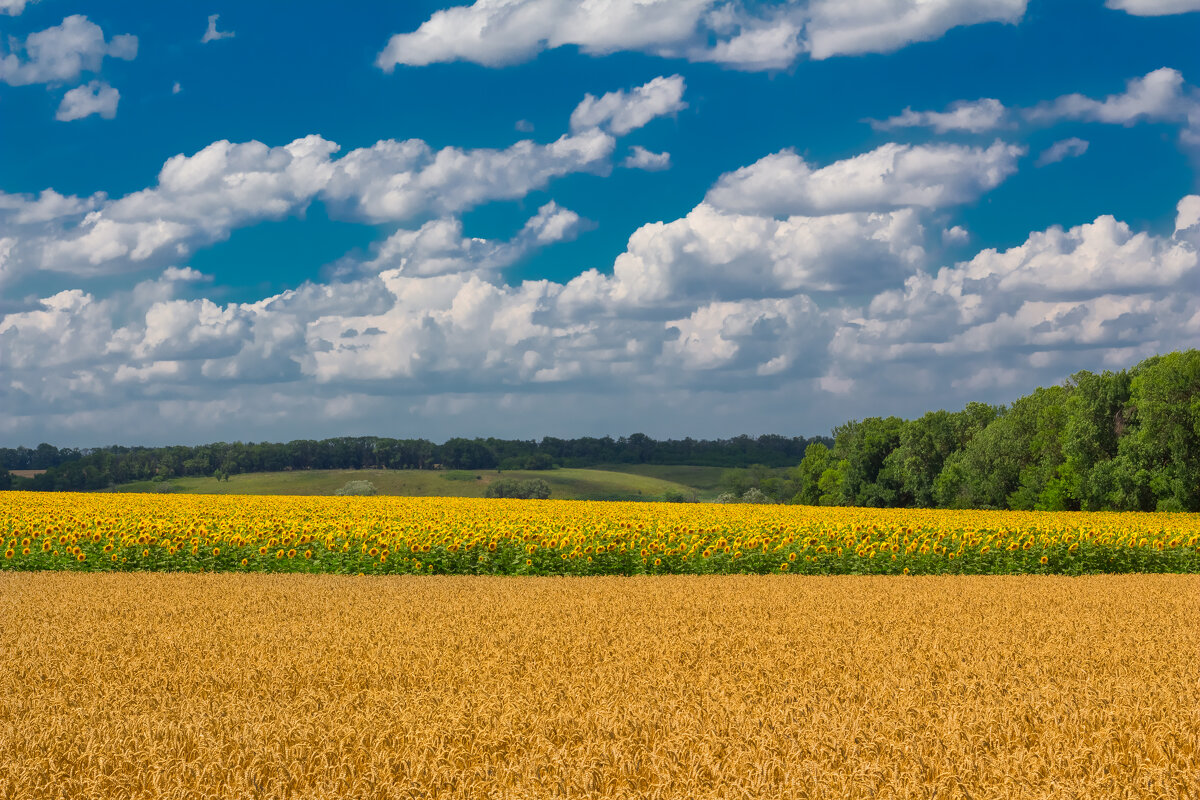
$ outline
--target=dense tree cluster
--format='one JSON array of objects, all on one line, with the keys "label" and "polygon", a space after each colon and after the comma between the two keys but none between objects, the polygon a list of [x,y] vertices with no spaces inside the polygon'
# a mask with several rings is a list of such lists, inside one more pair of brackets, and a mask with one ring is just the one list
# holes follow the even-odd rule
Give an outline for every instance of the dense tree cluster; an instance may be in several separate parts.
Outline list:
[{"label": "dense tree cluster", "polygon": [[546,499],[550,497],[551,489],[549,485],[545,480],[539,479],[519,480],[511,478],[501,478],[491,483],[485,491],[485,497],[492,498],[531,499]]},{"label": "dense tree cluster", "polygon": [[548,437],[539,441],[453,438],[440,445],[424,439],[394,439],[378,437],[348,437],[280,443],[216,443],[197,446],[145,447],[110,447],[91,449],[59,449],[45,443],[35,448],[0,449],[0,472],[7,481],[9,469],[47,469],[46,473],[30,479],[15,478],[13,488],[41,490],[93,490],[127,482],[189,476],[226,476],[238,473],[287,470],[380,468],[387,469],[548,469],[555,466],[584,467],[606,464],[674,464],[731,467],[743,467],[759,463],[779,467],[796,465],[812,442],[834,443],[827,437],[742,436],[720,440],[655,440],[640,433],[625,437],[562,439]]},{"label": "dense tree cluster", "polygon": [[910,421],[895,417],[855,420],[836,428],[833,449],[822,443],[812,444],[792,477],[799,490],[793,501],[814,504],[890,507],[1002,508],[1053,510],[1200,510],[1200,351],[1192,350],[1148,358],[1129,370],[1099,374],[1079,371],[1062,386],[1040,388],[1005,408],[973,403],[959,412],[935,411]]}]

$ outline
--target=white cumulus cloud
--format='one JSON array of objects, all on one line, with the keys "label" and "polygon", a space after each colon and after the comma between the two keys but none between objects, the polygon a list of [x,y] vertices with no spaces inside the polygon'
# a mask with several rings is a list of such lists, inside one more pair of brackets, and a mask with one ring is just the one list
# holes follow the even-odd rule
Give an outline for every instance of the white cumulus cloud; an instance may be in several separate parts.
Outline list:
[{"label": "white cumulus cloud", "polygon": [[1065,159],[1082,156],[1087,150],[1090,142],[1076,137],[1071,137],[1056,142],[1040,154],[1036,162],[1036,166],[1043,166],[1061,161]]},{"label": "white cumulus cloud", "polygon": [[22,13],[27,5],[33,2],[37,2],[37,0],[0,0],[0,13],[12,16],[17,16]]},{"label": "white cumulus cloud", "polygon": [[646,124],[657,117],[675,113],[687,107],[682,98],[685,87],[683,78],[677,74],[669,77],[657,77],[646,84],[627,92],[623,90],[609,92],[598,98],[588,93],[569,117],[571,130],[576,132],[593,128],[602,128],[618,136],[623,135]]},{"label": "white cumulus cloud", "polygon": [[1186,229],[1200,225],[1200,195],[1188,195],[1181,199],[1177,205],[1177,215],[1175,225],[1175,229],[1177,233]]},{"label": "white cumulus cloud", "polygon": [[659,171],[668,169],[670,165],[670,156],[669,152],[655,153],[635,144],[630,150],[629,154],[622,163],[623,167],[648,171]]},{"label": "white cumulus cloud", "polygon": [[528,60],[544,50],[573,45],[594,56],[629,50],[699,62],[711,62],[742,70],[774,70],[786,68],[805,52],[815,59],[871,52],[890,52],[913,42],[935,40],[952,28],[989,22],[1015,23],[1023,17],[1028,0],[836,0],[755,4],[718,0],[478,0],[472,5],[438,10],[415,31],[393,35],[377,59],[378,66],[389,71],[400,65],[416,66],[462,60],[496,67]]},{"label": "white cumulus cloud", "polygon": [[1182,121],[1197,104],[1196,98],[1184,90],[1184,77],[1178,70],[1164,67],[1153,71],[1142,77],[1129,80],[1124,92],[1098,100],[1079,94],[1066,95],[1026,111],[1025,115],[1030,121],[1047,122],[1068,119],[1127,125],[1145,121]]},{"label": "white cumulus cloud", "polygon": [[1011,365],[1023,352],[1068,350],[1073,347],[1117,348],[1144,347],[1169,349],[1182,345],[1200,325],[1200,296],[1195,289],[1200,266],[1196,237],[1183,232],[1165,238],[1135,231],[1107,214],[1089,223],[1065,230],[1057,227],[1031,234],[1023,244],[1005,250],[985,249],[970,260],[931,274],[918,273],[907,279],[903,289],[885,291],[874,298],[863,317],[840,333],[836,352],[849,363],[973,353],[992,354],[989,363]]},{"label": "white cumulus cloud", "polygon": [[[523,139],[504,149],[433,148],[422,140],[386,140],[336,156],[340,146],[314,134],[274,148],[260,142],[215,142],[193,154],[179,154],[165,161],[156,184],[114,200],[98,195],[88,199],[66,198],[49,189],[40,199],[0,194],[0,237],[4,242],[0,284],[37,270],[93,276],[168,266],[188,257],[196,248],[226,239],[235,228],[303,213],[313,200],[324,201],[336,217],[375,224],[442,220],[489,201],[521,198],[558,177],[574,173],[609,174],[616,142],[613,135],[593,126],[545,144]],[[99,81],[66,93],[59,119],[77,119],[90,113],[113,114],[119,94]],[[571,212],[551,204],[539,211],[541,229],[521,235],[543,243],[555,235],[572,236],[584,223]],[[604,118],[622,130],[653,113],[646,108],[659,103],[657,87],[624,95],[628,102]],[[528,241],[508,242],[506,253],[518,252]]]},{"label": "white cumulus cloud", "polygon": [[1030,108],[1012,110],[993,98],[951,103],[944,111],[917,111],[906,107],[900,114],[884,120],[866,120],[877,130],[917,127],[931,128],[938,133],[957,131],[980,133],[1007,127],[1014,127],[1017,119],[1036,124],[1053,124],[1063,120],[1077,120],[1130,126],[1143,122],[1179,122],[1186,126],[1182,136],[1186,144],[1197,138],[1194,131],[1200,128],[1200,93],[1185,84],[1183,75],[1176,69],[1164,67],[1128,81],[1125,90],[1097,100],[1078,93],[1062,96]]},{"label": "white cumulus cloud", "polygon": [[93,80],[88,83],[70,90],[64,95],[56,114],[56,120],[67,121],[81,119],[96,113],[107,120],[115,118],[120,95],[117,89],[100,80]]},{"label": "white cumulus cloud", "polygon": [[525,139],[504,149],[466,150],[451,146],[436,151],[421,140],[381,141],[370,147],[352,151],[337,160],[321,196],[350,215],[373,222],[399,221],[419,216],[452,214],[491,200],[519,198],[546,185],[551,179],[576,172],[607,173],[611,168],[611,156],[615,146],[614,137],[597,129],[589,129],[542,145]]},{"label": "white cumulus cloud", "polygon": [[895,51],[910,43],[937,39],[953,28],[989,22],[1015,24],[1023,18],[1028,0],[891,0],[885,3],[874,0],[815,0],[809,5],[806,29],[809,52],[815,60],[840,55]]},{"label": "white cumulus cloud", "polygon": [[416,230],[398,230],[377,246],[372,258],[360,265],[350,265],[340,274],[353,274],[357,272],[378,273],[390,268],[405,276],[430,276],[464,272],[497,270],[511,265],[538,248],[575,238],[588,224],[575,213],[551,201],[540,208],[510,241],[497,241],[463,236],[462,221],[453,217],[428,221]]},{"label": "white cumulus cloud", "polygon": [[972,133],[980,133],[997,129],[1006,125],[1008,121],[1008,111],[1000,101],[993,98],[986,98],[974,101],[960,101],[953,103],[944,111],[916,111],[906,107],[901,114],[882,121],[868,120],[875,130],[886,130],[909,127],[930,127],[938,133],[945,133],[951,131],[966,131]]},{"label": "white cumulus cloud", "polygon": [[1200,11],[1200,0],[1106,0],[1106,6],[1111,9],[1121,10],[1133,15],[1142,16],[1157,16],[1177,14]]},{"label": "white cumulus cloud", "polygon": [[201,43],[207,43],[235,37],[235,32],[231,31],[219,31],[217,28],[219,14],[213,14],[208,17],[207,28],[201,39]]},{"label": "white cumulus cloud", "polygon": [[625,252],[617,257],[610,277],[591,269],[569,282],[560,300],[564,307],[668,307],[698,299],[737,300],[852,289],[866,289],[902,279],[925,261],[924,230],[915,213],[908,209],[883,213],[853,213],[810,217],[794,216],[781,221],[769,217],[728,213],[702,203],[681,219],[644,225],[631,235]]},{"label": "white cumulus cloud", "polygon": [[889,143],[866,153],[815,169],[794,151],[786,150],[767,156],[751,165],[721,176],[706,198],[714,206],[732,211],[773,215],[819,214],[912,207],[934,208],[971,202],[1015,172],[1017,159],[1025,153],[1024,147],[997,141],[987,148],[945,144],[913,145]]},{"label": "white cumulus cloud", "polygon": [[[505,268],[537,249],[576,236],[588,223],[556,202],[545,203],[509,238],[468,237],[457,212],[573,171],[601,171],[611,164],[614,134],[591,126],[545,144],[524,141],[503,149],[432,148],[422,141],[386,142],[339,156],[337,145],[314,135],[281,147],[224,141],[168,160],[154,185],[124,197],[0,194],[0,277],[30,266],[86,275],[155,267],[155,276],[127,290],[51,290],[0,313],[0,431],[26,436],[49,429],[172,438],[186,421],[194,436],[224,439],[249,419],[263,438],[289,435],[275,415],[325,436],[326,426],[365,425],[381,417],[428,420],[425,431],[485,418],[493,434],[534,418],[539,432],[575,424],[580,415],[619,427],[635,413],[640,420],[720,420],[737,428],[750,414],[773,428],[802,413],[836,421],[877,412],[880,396],[898,413],[925,410],[932,391],[950,408],[971,399],[1006,400],[1083,367],[1123,366],[1146,354],[1196,342],[1200,333],[1200,196],[1180,199],[1172,235],[1153,235],[1104,214],[1084,225],[1033,231],[1010,247],[982,250],[955,264],[933,262],[944,246],[965,247],[971,236],[943,208],[977,199],[1012,173],[1023,149],[1000,141],[985,147],[892,144],[820,167],[787,150],[720,177],[702,202],[681,218],[641,225],[615,259],[566,280],[505,281]],[[246,303],[220,300],[207,276],[183,265],[191,251],[241,225],[302,212],[312,200],[328,201],[335,216],[390,225],[366,257],[347,257],[328,278]]]},{"label": "white cumulus cloud", "polygon": [[[72,15],[65,18],[61,24],[29,35],[24,42],[10,41],[8,54],[0,60],[0,80],[13,86],[40,83],[60,83],[76,80],[82,72],[97,72],[106,56],[130,61],[137,56],[138,38],[132,35],[119,35],[106,42],[102,28],[81,15]],[[19,54],[20,50],[24,52],[24,59]]]}]

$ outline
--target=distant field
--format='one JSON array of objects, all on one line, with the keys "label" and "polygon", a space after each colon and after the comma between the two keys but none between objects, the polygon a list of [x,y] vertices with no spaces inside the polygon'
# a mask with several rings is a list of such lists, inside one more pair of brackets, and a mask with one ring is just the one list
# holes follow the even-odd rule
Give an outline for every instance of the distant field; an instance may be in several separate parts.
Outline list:
[{"label": "distant field", "polygon": [[1200,764],[1200,603],[1196,576],[1095,576],[814,577],[766,576],[542,578],[0,573],[0,798],[67,798],[322,800],[337,798],[601,798],[783,798],[999,800],[1066,798],[1195,798]]},{"label": "distant field", "polygon": [[31,478],[44,473],[48,470],[44,469],[30,469],[28,470],[9,470],[9,473],[14,476],[25,478]]},{"label": "distant field", "polygon": [[[507,471],[485,470],[463,471],[373,470],[320,470],[240,474],[220,482],[210,477],[177,478],[167,482],[174,493],[190,494],[305,495],[332,495],[349,481],[360,480],[370,481],[381,495],[412,496],[482,497],[488,484],[501,477],[521,479],[540,478],[550,485],[552,499],[656,499],[669,492],[695,493],[695,489],[690,485],[654,476],[594,469],[557,469],[542,471]],[[121,485],[115,489],[120,492],[157,492],[163,484],[144,481]]]},{"label": "distant field", "polygon": [[716,493],[719,487],[720,479],[727,469],[722,467],[644,464],[605,464],[595,467],[600,470],[650,477],[681,484],[709,493]]}]

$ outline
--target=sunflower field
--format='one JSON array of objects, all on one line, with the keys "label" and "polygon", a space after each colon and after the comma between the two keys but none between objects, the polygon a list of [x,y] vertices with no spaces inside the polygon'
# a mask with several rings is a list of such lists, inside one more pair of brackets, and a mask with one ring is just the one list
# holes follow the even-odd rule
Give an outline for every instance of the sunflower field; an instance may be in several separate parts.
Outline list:
[{"label": "sunflower field", "polygon": [[774,573],[827,574],[1067,574],[1135,572],[1200,573],[1200,518],[1193,514],[912,510],[787,506],[371,497],[183,496],[0,492],[0,570],[35,570],[383,574],[598,575]]}]

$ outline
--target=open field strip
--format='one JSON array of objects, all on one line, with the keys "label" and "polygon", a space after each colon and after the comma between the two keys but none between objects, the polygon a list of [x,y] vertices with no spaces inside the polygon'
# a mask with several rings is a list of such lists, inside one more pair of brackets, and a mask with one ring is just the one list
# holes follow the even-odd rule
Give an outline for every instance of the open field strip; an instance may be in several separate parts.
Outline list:
[{"label": "open field strip", "polygon": [[[482,497],[490,484],[501,478],[521,480],[537,479],[547,481],[554,499],[608,499],[616,495],[623,499],[656,498],[668,492],[695,493],[696,489],[684,483],[658,477],[652,471],[645,474],[604,469],[565,469],[547,470],[386,470],[372,469],[350,470],[305,470],[234,474],[225,482],[212,477],[180,477],[161,483],[144,481],[116,486],[116,492],[157,493],[164,487],[181,494],[213,494],[332,495],[349,481],[366,480],[372,483],[380,495]],[[683,477],[699,476],[710,481],[713,471],[719,476],[722,470],[707,468],[676,468]]]},{"label": "open field strip", "polygon": [[552,575],[765,573],[848,574],[939,574],[1200,572],[1200,516],[1193,514],[1077,513],[868,509],[785,506],[373,497],[185,496],[0,492],[0,570],[112,570]]},{"label": "open field strip", "polygon": [[1200,577],[1179,575],[915,577],[708,576],[563,578],[372,577],[308,575],[5,573],[0,585],[0,798],[229,798],[692,798],[1195,798],[1200,755]]}]

